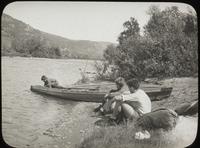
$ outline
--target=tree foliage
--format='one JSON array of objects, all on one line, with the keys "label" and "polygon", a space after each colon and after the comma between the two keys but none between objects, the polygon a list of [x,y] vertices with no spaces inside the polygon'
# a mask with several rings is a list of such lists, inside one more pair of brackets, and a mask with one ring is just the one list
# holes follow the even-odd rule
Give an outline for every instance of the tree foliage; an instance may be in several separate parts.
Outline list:
[{"label": "tree foliage", "polygon": [[26,56],[39,57],[52,58],[56,58],[61,57],[61,52],[59,47],[54,47],[49,45],[48,41],[40,36],[32,36],[30,37],[25,39],[21,38],[14,38],[12,42],[11,48],[12,48],[20,55]]},{"label": "tree foliage", "polygon": [[184,13],[179,11],[178,7],[169,7],[162,11],[156,6],[152,6],[147,13],[151,16],[144,28],[144,34],[142,37],[139,32],[140,30],[137,20],[131,17],[130,20],[126,21],[123,25],[125,30],[120,34],[118,39],[119,43],[117,47],[108,47],[104,53],[104,58],[111,64],[115,64],[116,68],[118,68],[120,72],[120,75],[128,79],[132,77],[136,77],[140,79],[144,79],[147,77],[160,77],[158,78],[167,77],[190,76],[198,72],[198,58],[197,47],[198,43],[197,34],[197,19],[196,15],[190,12],[188,13]]}]

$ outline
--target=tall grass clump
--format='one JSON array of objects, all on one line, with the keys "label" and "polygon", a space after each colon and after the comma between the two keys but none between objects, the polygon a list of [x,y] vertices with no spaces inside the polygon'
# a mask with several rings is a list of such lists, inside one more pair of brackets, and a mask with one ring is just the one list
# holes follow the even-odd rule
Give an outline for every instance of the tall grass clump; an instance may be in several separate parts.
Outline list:
[{"label": "tall grass clump", "polygon": [[82,69],[78,69],[80,70],[81,78],[74,84],[81,84],[90,82],[90,80],[86,72],[84,71],[86,70],[82,71]]},{"label": "tall grass clump", "polygon": [[94,128],[92,132],[85,137],[81,144],[76,147],[79,148],[134,148],[163,148],[181,148],[186,146],[188,145],[184,145],[184,141],[180,135],[179,133],[177,137],[176,131],[168,131],[168,132],[161,130],[154,131],[150,131],[151,137],[150,139],[139,140],[135,139],[135,133],[139,130],[135,128],[131,122],[127,126],[123,125],[118,126]]}]

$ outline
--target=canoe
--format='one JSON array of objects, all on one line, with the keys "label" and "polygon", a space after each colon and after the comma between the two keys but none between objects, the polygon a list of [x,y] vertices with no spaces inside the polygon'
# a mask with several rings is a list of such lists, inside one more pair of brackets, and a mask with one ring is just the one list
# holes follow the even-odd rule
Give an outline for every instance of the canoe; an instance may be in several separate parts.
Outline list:
[{"label": "canoe", "polygon": [[[102,102],[102,100],[104,97],[104,95],[111,89],[108,89],[104,87],[104,89],[102,89],[102,86],[98,85],[75,85],[64,88],[50,88],[39,85],[33,85],[35,86],[31,86],[31,91],[41,94],[55,97],[60,98],[77,101],[96,102]],[[142,88],[148,95],[152,101],[162,100],[163,99],[169,97],[171,93],[173,88],[171,87],[146,87]],[[108,87],[111,88],[113,87]]]}]

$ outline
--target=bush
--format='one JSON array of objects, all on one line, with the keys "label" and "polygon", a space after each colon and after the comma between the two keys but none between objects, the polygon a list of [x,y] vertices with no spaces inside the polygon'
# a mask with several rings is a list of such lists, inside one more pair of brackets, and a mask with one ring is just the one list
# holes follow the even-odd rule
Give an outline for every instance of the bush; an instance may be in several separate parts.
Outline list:
[{"label": "bush", "polygon": [[96,73],[95,80],[99,80],[114,81],[119,75],[118,70],[115,66],[111,65],[106,61],[102,61],[98,62],[96,60],[94,66],[96,70],[97,75]]}]

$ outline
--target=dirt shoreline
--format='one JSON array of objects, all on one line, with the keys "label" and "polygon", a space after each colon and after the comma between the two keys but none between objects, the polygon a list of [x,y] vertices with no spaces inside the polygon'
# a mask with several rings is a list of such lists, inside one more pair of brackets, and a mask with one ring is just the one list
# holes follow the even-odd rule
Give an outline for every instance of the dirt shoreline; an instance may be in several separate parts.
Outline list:
[{"label": "dirt shoreline", "polygon": [[[93,124],[98,118],[91,117],[93,108],[99,104],[96,103],[80,102],[72,109],[71,113],[68,113],[68,117],[61,119],[59,117],[57,122],[52,124],[52,126],[48,128],[44,131],[39,131],[41,132],[32,142],[27,145],[21,147],[40,148],[47,148],[51,147],[52,148],[73,148],[83,140],[84,135],[90,131],[94,126],[94,124]],[[65,117],[67,116],[62,116]]]},{"label": "dirt shoreline", "polygon": [[[68,118],[61,119],[58,123],[54,124],[53,127],[42,132],[40,136],[31,143],[25,146],[27,147],[42,148],[50,148],[48,147],[57,148],[73,148],[80,144],[87,135],[92,131],[94,127],[94,122],[99,119],[91,116],[94,114],[92,111],[97,105],[98,107],[98,103],[83,102],[79,102],[72,110]],[[152,102],[152,108],[154,109],[160,107],[167,107],[173,109],[182,103],[186,102],[190,102],[198,98],[198,78],[176,78],[172,79],[167,79],[161,82],[163,86],[172,86],[173,90],[171,96],[167,99],[160,101]]]}]

